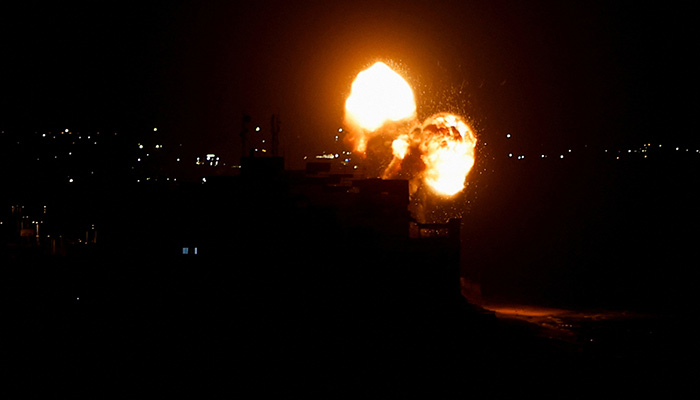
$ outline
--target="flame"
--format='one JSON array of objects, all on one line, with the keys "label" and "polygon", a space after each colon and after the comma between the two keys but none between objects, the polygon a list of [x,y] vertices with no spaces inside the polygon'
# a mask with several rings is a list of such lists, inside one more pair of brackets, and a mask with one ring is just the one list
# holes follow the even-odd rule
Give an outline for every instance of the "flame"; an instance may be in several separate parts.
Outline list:
[{"label": "flame", "polygon": [[410,145],[408,136],[404,134],[399,137],[392,142],[392,152],[395,157],[402,160],[406,155],[408,151]]},{"label": "flame", "polygon": [[[452,196],[464,190],[466,178],[475,161],[476,136],[461,117],[448,113],[439,113],[429,117],[421,126],[416,117],[416,106],[412,89],[404,79],[385,64],[377,61],[372,67],[359,73],[352,84],[351,93],[345,104],[345,117],[350,126],[348,138],[357,150],[381,168],[371,172],[384,179],[409,179],[413,195],[421,184],[428,186],[435,195]],[[382,141],[370,140],[381,136]],[[388,148],[390,142],[391,154]]]},{"label": "flame", "polygon": [[424,138],[420,146],[422,160],[425,164],[426,168],[423,174],[425,183],[440,195],[452,196],[464,189],[466,177],[474,164],[475,156],[476,137],[467,124],[458,116],[446,113],[439,113],[427,119],[423,125],[423,132]]},{"label": "flame", "polygon": [[416,112],[416,106],[412,89],[402,77],[382,62],[377,62],[369,68],[359,73],[352,84],[351,93],[345,104],[346,120],[357,127],[354,137],[356,150],[364,152],[368,139],[369,134],[377,130],[386,123],[392,121],[399,121],[414,117]]}]

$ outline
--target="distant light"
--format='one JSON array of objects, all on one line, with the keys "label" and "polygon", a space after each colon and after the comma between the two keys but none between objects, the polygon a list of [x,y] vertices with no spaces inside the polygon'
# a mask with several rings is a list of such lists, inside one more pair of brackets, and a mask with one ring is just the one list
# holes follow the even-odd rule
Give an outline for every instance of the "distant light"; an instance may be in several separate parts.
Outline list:
[{"label": "distant light", "polygon": [[46,137],[46,136],[45,132],[43,135],[42,133],[42,137]]},{"label": "distant light", "polygon": [[176,161],[179,162],[180,162],[180,158],[177,158]]},{"label": "distant light", "polygon": [[69,132],[69,129],[65,129],[64,132],[67,132],[65,133]]},{"label": "distant light", "polygon": [[511,138],[511,134],[509,133],[507,133],[506,136],[506,138]]},{"label": "distant light", "polygon": [[510,158],[512,158],[513,154],[511,153],[509,153],[508,156]]},{"label": "distant light", "polygon": [[140,162],[141,160],[141,158],[139,158],[138,157],[137,162]]},{"label": "distant light", "polygon": [[205,177],[203,177],[202,180],[203,183],[206,183],[207,181]]},{"label": "distant light", "polygon": [[73,183],[74,182],[73,178],[69,178],[69,183]]},{"label": "distant light", "polygon": [[261,129],[258,125],[255,129],[256,132],[259,132]]},{"label": "distant light", "polygon": [[678,151],[679,149],[679,147],[675,147],[677,148],[674,150]]},{"label": "distant light", "polygon": [[155,126],[153,129],[154,132],[158,130],[157,129]]},{"label": "distant light", "polygon": [[139,143],[138,145],[139,149],[143,149],[144,146],[143,145]]},{"label": "distant light", "polygon": [[343,132],[343,130],[344,129],[340,128],[339,127],[338,132]]},{"label": "distant light", "polygon": [[545,158],[545,155],[543,154],[542,153],[541,158]]},{"label": "distant light", "polygon": [[561,156],[560,154],[560,159],[563,159],[564,157],[563,153]]}]

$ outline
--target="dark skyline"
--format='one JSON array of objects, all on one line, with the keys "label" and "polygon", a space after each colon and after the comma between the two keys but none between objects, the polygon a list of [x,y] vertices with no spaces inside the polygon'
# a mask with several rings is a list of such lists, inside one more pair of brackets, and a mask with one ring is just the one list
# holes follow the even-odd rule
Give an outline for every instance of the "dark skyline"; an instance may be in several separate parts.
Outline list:
[{"label": "dark skyline", "polygon": [[212,147],[236,149],[242,112],[252,116],[255,124],[267,129],[270,114],[280,113],[283,148],[291,158],[323,149],[343,120],[343,103],[355,74],[376,60],[385,60],[397,66],[414,87],[420,115],[445,110],[457,112],[471,120],[482,141],[509,133],[520,140],[525,152],[586,143],[613,145],[626,142],[696,142],[689,123],[695,103],[692,52],[693,28],[687,10],[665,4],[652,5],[588,3],[580,4],[501,2],[356,2],[287,4],[273,1],[250,4],[185,2],[91,8],[63,3],[46,7],[42,5],[3,6],[2,128],[39,129],[143,129],[156,125],[174,141],[191,144],[200,152]]},{"label": "dark skyline", "polygon": [[[416,393],[413,383],[425,384],[432,397],[441,389],[478,397],[504,397],[531,392],[633,396],[635,392],[683,393],[697,342],[688,328],[697,306],[694,276],[698,225],[700,140],[695,136],[695,10],[667,3],[518,1],[390,1],[286,2],[275,0],[240,3],[199,1],[83,4],[26,2],[0,6],[0,275],[4,324],[2,353],[10,381],[23,391],[73,388],[84,391],[142,393],[145,386],[166,394],[190,383],[200,396],[207,391],[337,393],[360,390]],[[451,197],[433,195],[423,178],[416,189],[413,168],[425,178],[429,162],[422,157],[426,136],[443,146],[458,137],[435,120],[411,136],[398,179],[376,179],[370,160],[342,151],[343,106],[354,77],[378,60],[393,66],[412,85],[421,122],[438,112],[461,114],[477,134],[474,163],[462,191]],[[280,150],[240,157],[242,144],[261,147],[273,114],[280,116]],[[243,116],[250,116],[250,135],[240,140]],[[390,146],[389,133],[381,133],[373,144]]]}]

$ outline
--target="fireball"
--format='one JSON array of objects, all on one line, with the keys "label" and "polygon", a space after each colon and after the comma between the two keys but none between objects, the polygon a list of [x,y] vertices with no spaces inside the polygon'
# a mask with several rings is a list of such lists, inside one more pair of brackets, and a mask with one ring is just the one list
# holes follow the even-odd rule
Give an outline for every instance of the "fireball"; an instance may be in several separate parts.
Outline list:
[{"label": "fireball", "polygon": [[392,150],[393,156],[397,158],[403,160],[406,155],[409,149],[410,145],[408,135],[403,134],[392,142]]},{"label": "fireball", "polygon": [[[398,177],[409,179],[413,188],[422,183],[431,189],[434,194],[446,197],[452,196],[464,190],[466,178],[475,161],[475,148],[477,140],[473,131],[461,117],[448,113],[438,113],[428,118],[421,126],[416,119],[416,106],[412,89],[402,77],[380,61],[358,75],[352,85],[351,92],[345,103],[346,120],[352,127],[351,139],[356,149],[364,154],[370,139],[380,137],[387,138],[377,145],[385,146],[387,150],[368,152],[371,158],[390,153],[391,161],[379,165],[384,165],[377,175],[384,179],[390,179]],[[399,123],[389,124],[400,121],[408,121]]]},{"label": "fireball", "polygon": [[402,77],[382,62],[377,62],[369,68],[359,73],[352,84],[351,92],[345,103],[346,120],[356,127],[354,134],[355,148],[360,151],[364,151],[369,135],[377,130],[387,122],[399,121],[414,117],[416,112],[416,106],[412,89]]},{"label": "fireball", "polygon": [[423,126],[424,139],[420,147],[422,155],[421,157],[426,166],[424,174],[424,180],[426,184],[439,194],[449,196],[456,194],[464,188],[466,177],[474,164],[474,152],[476,144],[476,137],[467,124],[458,116],[446,113],[439,113],[427,119]]}]

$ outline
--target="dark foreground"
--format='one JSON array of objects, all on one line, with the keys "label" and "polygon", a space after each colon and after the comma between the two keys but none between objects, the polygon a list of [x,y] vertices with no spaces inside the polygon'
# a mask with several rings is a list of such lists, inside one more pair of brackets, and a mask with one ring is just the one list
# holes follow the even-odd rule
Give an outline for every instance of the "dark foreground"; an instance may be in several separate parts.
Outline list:
[{"label": "dark foreground", "polygon": [[604,398],[653,392],[673,397],[690,386],[696,344],[690,341],[691,329],[685,318],[571,313],[486,311],[457,297],[439,300],[400,295],[380,283],[357,285],[361,292],[351,290],[358,280],[348,276],[346,282],[315,281],[297,285],[309,277],[266,279],[254,272],[210,267],[195,270],[185,263],[163,262],[150,265],[131,264],[119,259],[100,265],[71,258],[9,259],[2,269],[3,321],[2,360],[5,380],[24,393],[80,393],[94,397],[188,392],[198,396],[243,394],[258,397],[270,394],[340,397],[353,393],[373,397],[421,392],[432,398],[450,394],[456,397],[521,395],[563,398],[589,394]]},{"label": "dark foreground", "polygon": [[[670,230],[679,220],[693,227],[696,212],[636,221],[637,214],[651,204],[659,211],[694,210],[696,195],[685,195],[692,180],[668,180],[658,171],[656,189],[637,197],[633,188],[650,188],[643,173],[623,191],[608,191],[627,179],[591,179],[602,189],[573,191],[563,185],[559,195],[532,214],[528,202],[497,200],[515,198],[495,189],[487,210],[471,216],[464,232],[462,258],[483,284],[485,295],[503,293],[524,299],[562,299],[571,304],[582,298],[600,299],[596,305],[656,306],[652,315],[618,315],[584,312],[513,317],[502,310],[495,314],[469,304],[460,296],[460,242],[455,237],[415,239],[409,236],[408,190],[406,182],[357,180],[351,188],[327,177],[291,177],[274,173],[265,180],[254,174],[236,181],[193,186],[73,188],[57,191],[55,206],[48,202],[54,220],[40,230],[52,240],[34,246],[32,236],[8,230],[0,258],[1,327],[0,358],[10,393],[83,394],[90,397],[186,394],[190,397],[301,395],[320,397],[406,397],[578,397],[615,398],[654,394],[674,398],[692,386],[697,347],[689,317],[695,311],[691,274],[695,237]],[[67,237],[73,224],[86,242],[52,248],[58,232]],[[598,194],[612,197],[600,200],[600,209],[581,208]],[[563,168],[563,182],[577,181]],[[557,269],[568,261],[573,259],[572,268]],[[588,219],[592,212],[606,217]]]}]

